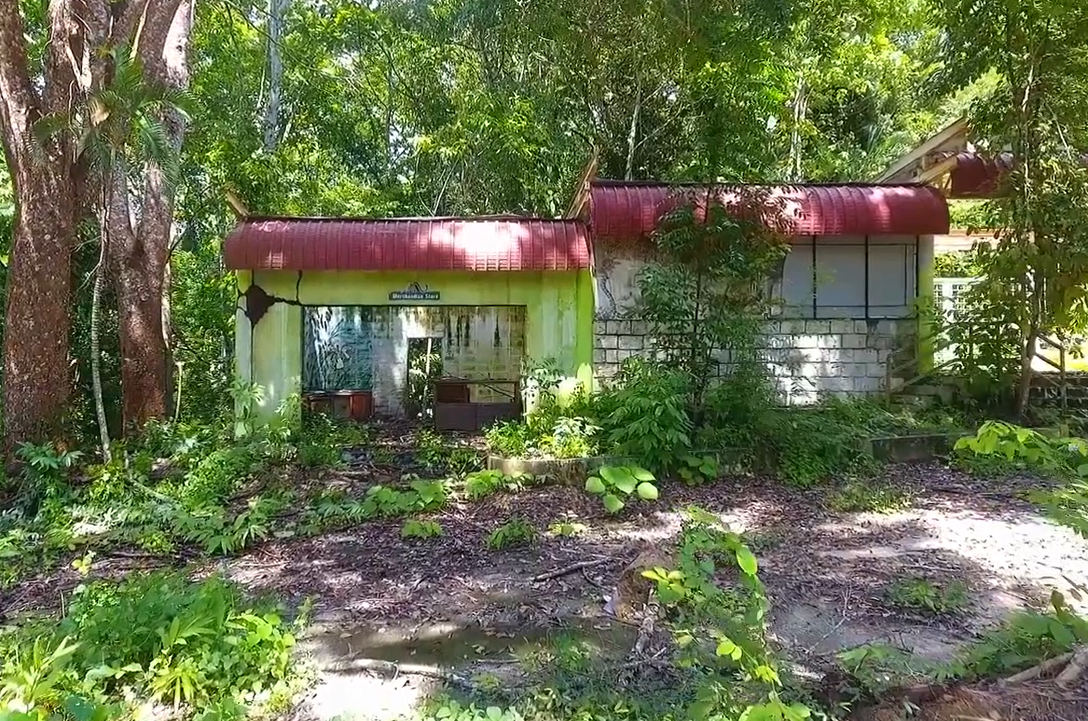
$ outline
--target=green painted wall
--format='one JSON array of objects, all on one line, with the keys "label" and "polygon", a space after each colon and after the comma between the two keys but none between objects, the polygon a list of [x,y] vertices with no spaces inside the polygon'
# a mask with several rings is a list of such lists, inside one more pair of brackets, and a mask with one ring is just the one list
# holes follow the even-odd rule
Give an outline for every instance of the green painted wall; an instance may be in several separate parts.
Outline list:
[{"label": "green painted wall", "polygon": [[[238,274],[242,291],[251,280],[271,295],[291,302],[274,304],[251,331],[248,320],[239,313],[237,340],[238,377],[260,385],[266,391],[262,411],[272,414],[283,400],[300,390],[302,357],[302,315],[300,305],[453,305],[520,305],[526,307],[526,355],[533,360],[555,359],[569,378],[592,384],[594,286],[589,270],[562,272],[392,272],[332,271],[316,272],[258,271]],[[440,293],[440,301],[390,303],[389,294],[407,287],[414,282]]]}]

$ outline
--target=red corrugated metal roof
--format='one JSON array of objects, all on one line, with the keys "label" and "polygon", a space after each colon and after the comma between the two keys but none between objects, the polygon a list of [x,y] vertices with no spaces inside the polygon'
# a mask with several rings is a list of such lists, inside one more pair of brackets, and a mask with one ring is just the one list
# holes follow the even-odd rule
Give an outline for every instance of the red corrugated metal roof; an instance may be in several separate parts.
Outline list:
[{"label": "red corrugated metal roof", "polygon": [[1011,153],[1001,153],[994,157],[986,156],[973,152],[955,153],[956,165],[950,172],[949,197],[956,198],[988,198],[998,194],[1002,176],[1013,167],[1013,158]]},{"label": "red corrugated metal roof", "polygon": [[251,218],[240,223],[224,241],[224,257],[228,270],[435,270],[514,271],[571,270],[589,268],[589,251],[586,227],[581,221],[516,218],[459,219],[451,218],[377,220],[373,219]]},{"label": "red corrugated metal roof", "polygon": [[[995,155],[987,155],[975,152],[960,152],[954,154],[956,158],[956,165],[950,172],[949,197],[958,199],[969,198],[995,198],[1003,192],[1001,185],[1004,175],[1014,167],[1015,162],[1012,152],[1002,152]],[[1082,155],[1079,160],[1083,166],[1088,167],[1088,155]],[[952,157],[950,153],[936,155],[942,158]]]},{"label": "red corrugated metal roof", "polygon": [[816,184],[781,186],[708,186],[610,181],[594,181],[590,190],[590,226],[594,237],[625,241],[649,238],[661,217],[690,199],[705,199],[708,192],[716,193],[725,205],[736,202],[743,190],[753,191],[767,198],[768,203],[781,212],[784,229],[797,236],[879,235],[926,235],[948,233],[949,217],[947,202],[937,189],[921,185],[820,185]]}]

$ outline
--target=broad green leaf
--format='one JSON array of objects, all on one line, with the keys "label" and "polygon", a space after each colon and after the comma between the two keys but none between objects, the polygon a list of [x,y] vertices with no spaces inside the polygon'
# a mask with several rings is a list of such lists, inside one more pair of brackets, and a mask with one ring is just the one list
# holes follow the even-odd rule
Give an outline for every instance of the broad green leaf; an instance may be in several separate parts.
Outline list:
[{"label": "broad green leaf", "polygon": [[656,480],[655,475],[643,467],[631,467],[630,470],[635,479],[641,482],[651,482]]},{"label": "broad green leaf", "polygon": [[602,500],[607,511],[612,514],[615,514],[619,512],[625,507],[625,503],[612,493],[607,493]]},{"label": "broad green leaf", "polygon": [[737,562],[743,572],[750,576],[755,576],[758,569],[757,559],[748,548],[742,545],[737,547],[735,552]]},{"label": "broad green leaf", "polygon": [[589,493],[597,495],[605,493],[607,489],[601,478],[594,476],[592,476],[586,480],[585,489]]},{"label": "broad green leaf", "polygon": [[649,501],[657,500],[659,496],[657,488],[652,483],[646,482],[642,482],[637,487],[637,492],[640,498]]}]

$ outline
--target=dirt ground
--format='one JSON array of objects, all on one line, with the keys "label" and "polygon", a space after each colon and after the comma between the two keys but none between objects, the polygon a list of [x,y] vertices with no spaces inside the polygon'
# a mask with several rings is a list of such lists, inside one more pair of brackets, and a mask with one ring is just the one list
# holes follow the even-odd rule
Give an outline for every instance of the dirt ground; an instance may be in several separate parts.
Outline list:
[{"label": "dirt ground", "polygon": [[[632,502],[618,518],[607,515],[598,499],[570,486],[538,486],[472,503],[455,504],[429,517],[441,524],[443,536],[426,540],[401,538],[402,520],[375,521],[312,538],[286,538],[269,541],[236,558],[200,565],[201,573],[219,569],[254,593],[271,593],[291,604],[313,599],[316,623],[304,642],[321,669],[317,685],[298,712],[298,719],[393,719],[404,715],[442,684],[483,670],[500,678],[521,668],[515,660],[540,649],[558,633],[569,633],[622,662],[629,655],[639,630],[606,617],[604,605],[620,572],[643,549],[669,543],[680,530],[682,509],[695,505],[718,515],[736,531],[746,532],[772,604],[772,637],[798,674],[819,674],[838,651],[870,643],[890,644],[929,660],[941,661],[1019,608],[1042,607],[1053,588],[1067,593],[1071,583],[1088,583],[1088,544],[1067,529],[1049,522],[1021,495],[1039,482],[1030,478],[980,480],[932,463],[888,466],[881,481],[912,494],[910,506],[891,513],[834,513],[826,489],[800,491],[763,477],[730,477],[697,488],[665,482],[655,503]],[[395,482],[406,470],[433,478],[439,469],[424,468],[405,435],[379,453],[346,452],[347,467],[311,474],[300,482],[314,489],[340,487],[360,496],[371,484]],[[967,586],[967,602],[953,613],[909,613],[888,599],[889,584],[912,576],[943,585],[959,580]],[[80,578],[69,568],[26,582],[0,599],[7,615],[58,605]],[[490,532],[515,517],[537,529],[533,544],[497,551],[486,548]],[[116,576],[163,562],[119,553],[95,565],[100,572]],[[556,536],[548,530],[557,521],[584,524],[577,536]],[[543,581],[532,579],[576,564],[585,566]]]},{"label": "dirt ground", "polygon": [[[663,483],[658,503],[634,504],[616,520],[580,489],[546,486],[454,507],[433,516],[445,532],[439,539],[405,541],[400,537],[401,521],[376,522],[313,539],[276,541],[222,565],[229,575],[254,591],[270,591],[288,599],[315,598],[318,623],[307,643],[326,672],[306,708],[310,718],[395,718],[435,687],[426,669],[497,669],[559,629],[594,638],[601,648],[620,657],[627,653],[638,631],[606,619],[602,607],[621,569],[644,547],[666,543],[680,530],[680,510],[693,504],[720,515],[733,529],[749,533],[773,607],[772,628],[775,641],[802,672],[823,669],[837,651],[869,643],[888,643],[930,660],[948,660],[957,649],[1019,608],[1042,607],[1053,588],[1068,592],[1069,582],[1088,582],[1088,543],[1044,518],[1019,495],[1034,483],[1027,477],[981,482],[936,464],[887,467],[883,481],[914,493],[911,507],[891,513],[834,513],[828,509],[826,491],[799,492],[763,478],[729,478],[697,488]],[[967,604],[955,612],[923,615],[904,611],[888,599],[888,584],[909,576],[945,585],[957,579],[967,585]],[[494,552],[486,548],[486,538],[496,526],[516,516],[535,526],[539,537],[533,545]],[[424,674],[374,674],[372,664],[379,659],[421,668]],[[587,527],[577,538],[548,535],[551,523],[575,520]],[[535,583],[532,577],[583,562],[591,564],[577,572]],[[329,484],[355,484],[356,477],[325,478]]]}]

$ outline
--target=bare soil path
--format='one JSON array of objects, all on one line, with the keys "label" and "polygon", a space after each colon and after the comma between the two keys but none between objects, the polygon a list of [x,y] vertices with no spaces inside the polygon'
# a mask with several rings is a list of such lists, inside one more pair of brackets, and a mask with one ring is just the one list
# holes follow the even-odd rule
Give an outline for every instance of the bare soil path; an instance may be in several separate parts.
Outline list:
[{"label": "bare soil path", "polygon": [[[735,529],[750,535],[773,606],[772,632],[786,654],[804,667],[819,668],[837,651],[868,643],[890,643],[932,660],[948,659],[958,648],[1017,609],[1042,605],[1053,588],[1068,592],[1069,581],[1088,582],[1088,542],[1043,518],[1020,494],[1036,482],[1024,477],[981,482],[936,464],[889,466],[883,481],[916,494],[911,507],[888,514],[831,512],[824,490],[798,491],[765,479],[733,478],[696,488],[664,483],[658,503],[633,505],[618,519],[607,516],[597,500],[572,487],[541,487],[448,509],[432,516],[445,530],[442,538],[404,541],[399,521],[370,523],[319,538],[276,541],[223,564],[228,574],[254,591],[271,591],[290,599],[315,598],[319,623],[307,644],[327,671],[305,709],[311,718],[395,718],[440,684],[429,668],[471,673],[483,668],[500,673],[560,630],[590,639],[603,651],[621,657],[627,653],[637,632],[604,617],[603,602],[623,566],[648,544],[666,544],[680,530],[680,509],[694,504],[719,515]],[[944,587],[959,580],[966,588],[965,602],[952,611],[938,614],[909,611],[889,599],[889,585],[907,577]],[[534,544],[497,551],[485,547],[489,532],[515,516],[530,522],[538,531]],[[571,538],[547,533],[553,522],[584,523],[586,531]],[[533,583],[535,576],[581,563],[592,564],[552,579]],[[392,661],[420,673],[383,673],[375,661]]]}]

